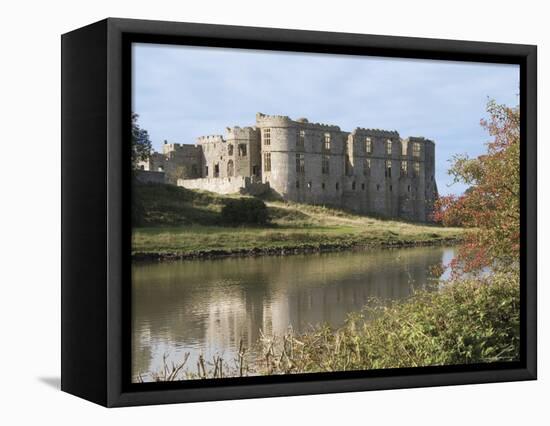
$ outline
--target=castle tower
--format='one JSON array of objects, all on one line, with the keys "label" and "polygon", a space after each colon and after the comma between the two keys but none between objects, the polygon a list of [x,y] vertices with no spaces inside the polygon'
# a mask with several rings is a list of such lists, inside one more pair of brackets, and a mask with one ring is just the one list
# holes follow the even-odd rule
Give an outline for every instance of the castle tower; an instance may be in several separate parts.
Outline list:
[{"label": "castle tower", "polygon": [[340,205],[342,200],[343,188],[344,150],[347,133],[341,131],[339,127],[316,123],[310,123],[304,117],[295,121],[286,116],[271,116],[258,113],[256,117],[256,125],[261,131],[262,169],[262,178],[264,182],[268,182],[275,191],[285,198],[292,201],[315,204]]},{"label": "castle tower", "polygon": [[[227,150],[228,155],[225,164],[226,171],[224,175],[228,177],[235,176],[250,176],[261,179],[261,162],[260,133],[258,129],[253,127],[228,127],[226,130]],[[233,169],[233,174],[230,173]]]}]

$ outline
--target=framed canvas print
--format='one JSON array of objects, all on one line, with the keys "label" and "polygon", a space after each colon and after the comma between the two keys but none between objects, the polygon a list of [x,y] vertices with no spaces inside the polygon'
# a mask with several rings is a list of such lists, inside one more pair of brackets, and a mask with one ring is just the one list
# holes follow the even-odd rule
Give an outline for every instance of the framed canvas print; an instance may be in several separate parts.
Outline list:
[{"label": "framed canvas print", "polygon": [[107,19],[62,36],[62,390],[106,406],[121,406],[536,379],[536,46],[118,19]]}]

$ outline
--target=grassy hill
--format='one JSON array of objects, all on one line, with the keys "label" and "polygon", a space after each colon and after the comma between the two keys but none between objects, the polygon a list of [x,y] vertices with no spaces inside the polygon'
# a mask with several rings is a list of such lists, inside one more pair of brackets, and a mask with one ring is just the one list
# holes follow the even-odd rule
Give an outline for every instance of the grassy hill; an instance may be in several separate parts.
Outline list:
[{"label": "grassy hill", "polygon": [[460,237],[462,230],[458,228],[444,228],[433,225],[418,224],[401,221],[379,219],[355,214],[338,209],[272,200],[266,202],[271,222],[264,226],[233,227],[225,224],[221,212],[227,200],[243,197],[239,195],[222,195],[167,185],[151,184],[143,185],[139,184],[134,187],[134,219],[140,226],[133,229],[132,248],[135,257],[204,257],[222,255],[249,255],[349,249],[357,247],[437,244],[454,241]]}]

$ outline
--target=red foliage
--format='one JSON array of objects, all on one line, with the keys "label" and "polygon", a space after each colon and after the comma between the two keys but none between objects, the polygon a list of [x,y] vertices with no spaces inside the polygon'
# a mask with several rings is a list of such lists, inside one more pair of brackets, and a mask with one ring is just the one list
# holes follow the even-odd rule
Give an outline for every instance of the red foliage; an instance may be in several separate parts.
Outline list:
[{"label": "red foliage", "polygon": [[454,177],[454,181],[466,183],[470,187],[463,195],[440,197],[436,202],[433,216],[434,220],[446,226],[462,226],[470,229],[460,249],[454,265],[454,270],[477,271],[487,266],[508,266],[517,264],[519,257],[519,109],[502,106],[489,101],[488,110],[490,117],[488,121],[482,120],[481,125],[495,138],[487,144],[487,153],[477,158],[470,158],[466,155],[455,156],[449,173]]}]

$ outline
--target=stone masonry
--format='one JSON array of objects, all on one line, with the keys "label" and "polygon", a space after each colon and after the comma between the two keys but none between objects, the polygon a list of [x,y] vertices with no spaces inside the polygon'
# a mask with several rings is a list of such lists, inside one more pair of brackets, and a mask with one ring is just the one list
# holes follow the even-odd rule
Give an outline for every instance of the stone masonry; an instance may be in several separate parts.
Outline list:
[{"label": "stone masonry", "polygon": [[236,192],[256,194],[269,187],[284,199],[289,201],[342,208],[363,214],[425,222],[430,220],[430,216],[437,193],[435,178],[435,142],[422,137],[400,138],[398,132],[375,129],[357,128],[351,132],[343,131],[337,126],[309,122],[305,117],[293,120],[286,116],[257,114],[255,127],[227,127],[225,135],[200,136],[195,145],[169,144],[165,142],[162,153],[152,153],[149,159],[139,165],[142,170],[165,172],[166,182],[194,189],[199,189],[222,193]]}]

